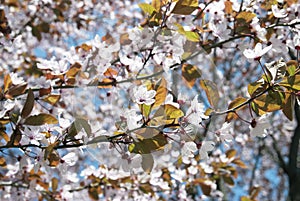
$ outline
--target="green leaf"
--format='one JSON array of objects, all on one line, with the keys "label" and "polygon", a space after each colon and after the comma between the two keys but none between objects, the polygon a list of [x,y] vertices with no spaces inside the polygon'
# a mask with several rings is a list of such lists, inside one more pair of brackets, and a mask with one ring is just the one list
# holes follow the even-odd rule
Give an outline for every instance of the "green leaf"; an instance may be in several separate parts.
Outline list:
[{"label": "green leaf", "polygon": [[213,108],[216,108],[218,106],[219,98],[220,98],[219,94],[218,89],[215,83],[209,80],[203,80],[205,79],[201,80],[200,81],[200,85],[205,92],[209,102]]},{"label": "green leaf", "polygon": [[144,11],[142,12],[144,12],[151,16],[153,13],[154,12],[156,12],[156,10],[152,5],[145,3],[141,3],[137,5]]},{"label": "green leaf", "polygon": [[174,8],[171,12],[171,13],[175,14],[184,15],[189,15],[198,8],[199,4],[198,6],[198,0],[178,0]]},{"label": "green leaf", "polygon": [[262,114],[266,114],[266,112],[260,109],[259,108],[258,104],[256,104],[253,100],[251,103],[251,107],[254,112],[259,116],[264,115]]},{"label": "green leaf", "polygon": [[142,157],[142,166],[143,170],[149,174],[150,173],[151,173],[154,163],[154,160],[152,154],[143,154]]},{"label": "green leaf", "polygon": [[57,124],[58,122],[58,120],[56,118],[49,114],[41,113],[37,115],[30,116],[25,120],[24,124],[27,125],[38,126],[46,124]]},{"label": "green leaf", "polygon": [[32,90],[30,89],[29,88],[26,101],[22,110],[21,115],[22,118],[26,118],[31,112],[33,108],[34,104],[34,94]]}]

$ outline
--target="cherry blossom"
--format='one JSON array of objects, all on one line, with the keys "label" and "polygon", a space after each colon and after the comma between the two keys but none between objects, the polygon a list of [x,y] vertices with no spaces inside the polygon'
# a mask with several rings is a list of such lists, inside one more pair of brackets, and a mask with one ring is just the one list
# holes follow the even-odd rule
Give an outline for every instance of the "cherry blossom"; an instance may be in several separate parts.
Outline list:
[{"label": "cherry blossom", "polygon": [[252,124],[250,127],[250,136],[257,137],[266,137],[268,135],[267,128],[268,130],[271,126],[269,119],[269,115],[265,114],[266,115],[263,115],[256,120],[257,119],[253,119]]},{"label": "cherry blossom", "polygon": [[10,73],[10,77],[11,79],[13,84],[15,85],[19,85],[25,83],[24,79],[21,77],[16,73]]},{"label": "cherry blossom", "polygon": [[287,13],[285,9],[279,9],[277,4],[271,6],[273,15],[277,18],[283,18],[287,17],[288,14]]},{"label": "cherry blossom", "polygon": [[[293,171],[298,168],[293,157],[295,130],[300,122],[298,115],[294,115],[299,103],[299,18],[300,4],[296,1],[254,1],[250,0],[192,1],[187,0],[173,1],[148,0],[144,1],[65,1],[3,1],[0,7],[1,22],[0,33],[0,161],[0,200],[111,200],[224,200],[228,199],[249,200],[292,200],[293,181],[300,177]],[[257,65],[258,60],[265,73],[261,72]],[[201,76],[193,72],[201,69]]]},{"label": "cherry blossom", "polygon": [[3,102],[5,103],[1,102],[0,105],[1,103],[0,118],[4,117],[6,113],[14,108],[15,104],[15,102],[11,100],[6,100],[8,101]]},{"label": "cherry blossom", "polygon": [[188,122],[195,125],[200,125],[198,124],[202,122],[202,119],[206,119],[208,117],[203,113],[205,112],[205,108],[203,103],[199,103],[198,100],[198,96],[195,96],[191,103],[191,105],[187,111],[186,114],[186,118]]},{"label": "cherry blossom", "polygon": [[263,48],[261,43],[257,43],[253,51],[253,49],[248,49],[244,50],[243,54],[245,54],[243,55],[249,59],[260,60],[261,57],[265,54],[272,49],[272,45],[268,46],[264,48]]},{"label": "cherry blossom", "polygon": [[121,116],[121,117],[125,118],[127,123],[127,127],[129,130],[133,130],[142,126],[142,121],[141,121],[143,116],[141,114],[137,114],[136,110],[134,109],[125,109],[122,115]]},{"label": "cherry blossom", "polygon": [[208,158],[208,152],[210,152],[214,149],[215,145],[216,144],[212,141],[206,141],[202,142],[202,143],[201,147],[199,151],[200,157],[203,160],[207,160]]},{"label": "cherry blossom", "polygon": [[145,85],[142,85],[134,87],[132,93],[133,101],[139,104],[151,105],[152,104],[155,102],[154,98],[156,94],[156,91],[152,90],[147,90],[147,87]]},{"label": "cherry blossom", "polygon": [[219,139],[220,137],[221,142],[223,142],[226,148],[229,148],[229,142],[230,144],[233,140],[234,139],[232,135],[233,134],[233,130],[232,123],[227,123],[226,121],[218,131],[217,131],[216,135],[217,135]]},{"label": "cherry blossom", "polygon": [[194,152],[198,151],[197,150],[197,146],[194,142],[190,141],[191,142],[185,142],[181,150],[182,155],[183,157],[187,157],[189,158],[194,157]]}]

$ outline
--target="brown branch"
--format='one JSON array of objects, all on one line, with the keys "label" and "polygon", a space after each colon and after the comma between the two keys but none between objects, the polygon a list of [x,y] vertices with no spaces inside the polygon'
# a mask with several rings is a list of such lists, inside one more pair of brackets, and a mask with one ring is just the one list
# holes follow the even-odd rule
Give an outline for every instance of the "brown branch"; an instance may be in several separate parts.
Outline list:
[{"label": "brown branch", "polygon": [[272,145],[273,143],[273,149],[275,150],[279,163],[280,166],[287,175],[289,175],[289,173],[286,162],[284,160],[277,145],[277,142],[274,136],[272,135],[268,135],[272,138],[273,142]]}]

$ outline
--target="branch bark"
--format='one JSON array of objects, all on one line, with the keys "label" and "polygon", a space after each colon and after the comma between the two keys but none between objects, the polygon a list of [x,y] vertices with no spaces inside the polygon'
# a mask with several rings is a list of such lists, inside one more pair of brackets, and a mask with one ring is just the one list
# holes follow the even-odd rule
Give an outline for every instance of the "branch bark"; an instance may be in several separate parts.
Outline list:
[{"label": "branch bark", "polygon": [[299,189],[300,183],[300,165],[296,163],[298,163],[297,159],[299,156],[299,150],[300,130],[300,110],[298,102],[296,101],[294,109],[295,109],[295,115],[297,123],[297,126],[292,137],[291,142],[289,154],[288,174],[289,180],[289,197],[290,201],[299,201],[300,199],[300,193]]}]

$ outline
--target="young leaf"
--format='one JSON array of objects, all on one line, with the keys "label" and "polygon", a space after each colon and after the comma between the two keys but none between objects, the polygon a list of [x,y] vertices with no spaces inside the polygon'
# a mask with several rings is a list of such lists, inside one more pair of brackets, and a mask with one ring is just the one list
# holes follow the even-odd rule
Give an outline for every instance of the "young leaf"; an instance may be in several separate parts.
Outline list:
[{"label": "young leaf", "polygon": [[88,188],[88,194],[91,200],[99,200],[99,195],[98,191],[96,187],[90,187],[92,188]]},{"label": "young leaf", "polygon": [[189,15],[195,10],[198,8],[198,0],[178,0],[174,8],[171,13],[175,14],[184,15]]},{"label": "young leaf", "polygon": [[158,86],[156,90],[155,88],[156,92],[155,99],[155,104],[154,102],[153,108],[155,108],[159,106],[164,103],[166,97],[168,92],[167,85],[167,84],[166,80],[162,77],[162,78],[157,84]]},{"label": "young leaf", "polygon": [[4,157],[0,156],[0,166],[2,167],[6,167],[7,163],[6,165],[6,161]]},{"label": "young leaf", "polygon": [[225,13],[227,14],[231,14],[233,10],[232,8],[232,4],[234,4],[229,0],[227,0],[224,2],[225,6]]},{"label": "young leaf", "polygon": [[248,168],[246,164],[239,159],[235,159],[231,162],[237,165],[239,167],[244,169]]},{"label": "young leaf", "polygon": [[60,162],[60,157],[58,153],[58,152],[53,150],[49,155],[48,157],[49,165],[49,166],[54,167],[56,167]]},{"label": "young leaf", "polygon": [[55,148],[59,143],[60,142],[55,142],[51,144],[45,149],[44,156],[44,160],[46,160],[54,150],[54,146]]},{"label": "young leaf", "polygon": [[204,195],[205,195],[209,196],[211,192],[212,188],[211,189],[211,185],[209,185],[204,179],[201,179],[200,183],[199,181],[199,184]]},{"label": "young leaf", "polygon": [[256,14],[249,11],[242,11],[244,12],[240,12],[237,16],[236,18],[238,19],[242,19],[246,21],[244,22],[250,23],[252,19],[256,16]]},{"label": "young leaf", "polygon": [[179,109],[172,105],[167,104],[166,106],[165,104],[164,110],[166,115],[168,119],[174,119],[179,118],[185,115],[184,114],[182,111],[182,110]]},{"label": "young leaf", "polygon": [[140,106],[142,114],[144,117],[148,117],[151,111],[152,106],[150,105],[143,104],[141,105]]},{"label": "young leaf", "polygon": [[201,70],[197,68],[197,67],[190,64],[183,64],[182,67],[182,76],[186,82],[187,86],[191,88],[192,88],[195,83],[196,79],[201,77]]},{"label": "young leaf", "polygon": [[260,82],[252,82],[254,83],[250,83],[248,86],[248,92],[251,97],[255,96],[256,95],[266,89],[267,85]]},{"label": "young leaf", "polygon": [[[231,102],[230,103],[228,107],[228,110],[232,109],[246,102],[247,100],[246,98],[242,97],[237,97],[236,99]],[[247,106],[245,105],[235,110],[235,112],[231,112],[227,114],[225,121],[228,122],[229,122],[233,119],[237,119],[239,117],[234,113],[237,112],[239,110],[243,109]]]},{"label": "young leaf", "polygon": [[88,122],[88,121],[82,118],[76,118],[74,122],[73,122],[69,128],[67,137],[72,138],[73,138],[83,129],[84,129],[87,135],[90,136],[91,134],[91,127]]},{"label": "young leaf", "polygon": [[58,120],[56,118],[49,114],[44,113],[40,113],[40,114],[27,117],[27,118],[24,123],[26,125],[38,126],[46,124],[57,124],[58,122]]},{"label": "young leaf", "polygon": [[5,94],[10,97],[14,97],[22,94],[25,92],[27,85],[28,84],[19,84],[21,85],[14,86],[8,89],[7,93]]},{"label": "young leaf", "polygon": [[22,138],[22,134],[19,128],[16,128],[12,134],[11,133],[10,139],[7,143],[7,145],[19,145],[19,141],[20,142]]},{"label": "young leaf", "polygon": [[51,180],[51,185],[53,193],[54,191],[55,193],[58,187],[59,180],[57,178],[53,177]]},{"label": "young leaf", "polygon": [[4,77],[4,92],[5,92],[9,89],[12,84],[12,82],[11,78],[9,74],[6,74]]},{"label": "young leaf", "polygon": [[242,196],[241,199],[241,201],[254,201],[251,199],[247,196]]},{"label": "young leaf", "polygon": [[22,110],[21,115],[22,118],[26,118],[31,112],[33,108],[34,104],[34,94],[32,90],[30,89],[29,88],[26,101]]},{"label": "young leaf", "polygon": [[154,163],[154,160],[152,154],[143,154],[142,157],[142,166],[143,170],[149,174],[150,173],[151,173]]},{"label": "young leaf", "polygon": [[231,149],[227,151],[226,152],[226,157],[230,159],[235,157],[235,156],[237,152],[235,149]]},{"label": "young leaf", "polygon": [[47,96],[48,97],[43,98],[43,102],[44,101],[52,105],[54,105],[60,100],[61,96],[62,95],[55,94],[51,94]]},{"label": "young leaf", "polygon": [[5,131],[6,130],[0,129],[0,140],[4,139],[6,142],[9,142],[10,138],[8,135]]},{"label": "young leaf", "polygon": [[147,3],[141,3],[137,5],[144,11],[142,12],[144,12],[149,15],[151,16],[153,13],[154,12],[156,12],[156,9],[151,5]]},{"label": "young leaf", "polygon": [[186,37],[186,39],[192,42],[199,42],[200,40],[200,36],[197,32],[193,31],[185,31],[184,34]]},{"label": "young leaf", "polygon": [[300,89],[300,75],[294,75],[296,76],[284,77],[282,80],[279,84],[279,85],[299,91]]},{"label": "young leaf", "polygon": [[234,181],[232,177],[229,175],[223,175],[222,178],[226,184],[231,185],[229,186],[233,186],[234,185]]},{"label": "young leaf", "polygon": [[297,68],[298,65],[296,60],[291,60],[286,63],[287,67],[286,69],[288,73],[289,76],[294,76],[296,72]]},{"label": "young leaf", "polygon": [[288,94],[287,95],[285,99],[284,103],[282,107],[282,110],[286,117],[291,121],[293,120],[293,112],[294,112],[293,110],[295,102],[295,96]]},{"label": "young leaf", "polygon": [[103,136],[105,135],[101,136],[98,136],[89,141],[87,144],[93,144],[101,142],[109,142],[108,138],[109,140],[109,136]]},{"label": "young leaf", "polygon": [[155,9],[158,13],[159,12],[161,8],[162,4],[161,0],[152,0],[151,4]]},{"label": "young leaf", "polygon": [[177,108],[172,105],[167,104],[158,108],[152,118],[151,117],[150,125],[156,126],[163,125],[171,124],[175,124],[178,122],[178,118],[179,118],[185,115],[184,114],[181,110]]},{"label": "young leaf", "polygon": [[200,85],[205,92],[209,102],[213,108],[216,108],[218,104],[219,98],[218,88],[217,88],[216,84],[209,80],[203,80],[205,79],[201,80],[200,81]]},{"label": "young leaf", "polygon": [[266,112],[271,112],[276,111],[281,109],[282,105],[282,97],[278,94],[273,97],[271,95],[267,94],[264,94],[254,100],[253,102],[255,103],[260,111],[259,112],[260,116],[262,114],[261,111]]},{"label": "young leaf", "polygon": [[138,137],[138,139],[133,142],[129,147],[129,151],[133,153],[144,154],[148,154],[154,151],[160,150],[164,148],[164,144],[165,146],[168,142],[166,138],[163,134],[158,131],[154,129],[148,128],[144,128],[146,129],[141,129],[136,132]]}]

